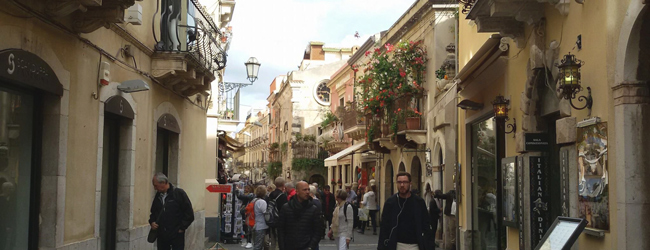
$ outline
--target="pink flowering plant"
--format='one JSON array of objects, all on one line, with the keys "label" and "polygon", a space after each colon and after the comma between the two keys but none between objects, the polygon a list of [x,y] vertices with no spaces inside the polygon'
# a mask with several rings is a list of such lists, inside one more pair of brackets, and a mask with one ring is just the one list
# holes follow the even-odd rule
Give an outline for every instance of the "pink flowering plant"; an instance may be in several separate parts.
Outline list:
[{"label": "pink flowering plant", "polygon": [[[426,57],[426,50],[421,40],[419,41],[400,42],[396,45],[386,44],[381,47],[366,51],[365,56],[370,57],[367,64],[363,65],[353,65],[352,68],[356,74],[362,66],[366,66],[357,81],[360,90],[357,94],[357,100],[361,100],[363,109],[366,114],[370,114],[375,117],[381,118],[393,125],[395,119],[399,118],[393,110],[395,101],[399,98],[411,98],[415,96],[421,96],[424,91],[423,85],[425,79],[427,58]],[[410,99],[405,101],[410,103]]]}]

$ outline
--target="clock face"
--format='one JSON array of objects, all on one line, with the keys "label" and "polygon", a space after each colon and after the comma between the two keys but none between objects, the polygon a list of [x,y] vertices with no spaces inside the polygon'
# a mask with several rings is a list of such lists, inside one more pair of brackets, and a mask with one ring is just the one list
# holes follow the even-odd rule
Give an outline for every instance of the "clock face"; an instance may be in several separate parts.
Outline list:
[{"label": "clock face", "polygon": [[314,94],[317,101],[323,105],[328,105],[330,102],[330,89],[327,87],[325,82],[321,82],[316,88]]}]

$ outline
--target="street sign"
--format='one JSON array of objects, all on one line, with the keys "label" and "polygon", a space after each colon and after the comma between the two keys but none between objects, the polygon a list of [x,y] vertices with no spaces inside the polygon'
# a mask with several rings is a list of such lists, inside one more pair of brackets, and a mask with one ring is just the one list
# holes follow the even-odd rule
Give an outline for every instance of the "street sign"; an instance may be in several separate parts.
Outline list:
[{"label": "street sign", "polygon": [[231,193],[232,191],[232,187],[231,185],[217,184],[213,184],[215,185],[210,185],[205,188],[210,192],[215,193]]},{"label": "street sign", "polygon": [[526,133],[524,134],[525,142],[524,149],[529,152],[534,151],[548,151],[549,149],[549,141],[548,134],[546,133]]}]

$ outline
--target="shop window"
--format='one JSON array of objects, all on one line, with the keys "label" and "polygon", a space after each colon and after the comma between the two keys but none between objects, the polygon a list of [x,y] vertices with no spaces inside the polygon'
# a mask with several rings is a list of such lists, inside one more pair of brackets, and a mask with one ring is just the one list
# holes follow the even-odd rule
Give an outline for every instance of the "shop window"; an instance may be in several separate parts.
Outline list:
[{"label": "shop window", "polygon": [[32,126],[34,121],[33,108],[33,96],[4,89],[0,89],[0,231],[0,249],[28,249],[30,240],[30,219],[34,220],[34,213],[30,214],[31,210],[38,211],[38,203],[31,201],[39,191],[33,189],[36,183],[32,178],[32,173],[34,169],[32,158],[33,135]]}]

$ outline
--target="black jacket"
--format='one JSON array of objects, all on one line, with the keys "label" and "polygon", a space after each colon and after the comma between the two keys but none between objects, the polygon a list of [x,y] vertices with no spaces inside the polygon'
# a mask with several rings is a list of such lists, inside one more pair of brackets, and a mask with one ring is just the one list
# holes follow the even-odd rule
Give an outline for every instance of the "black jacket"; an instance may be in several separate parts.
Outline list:
[{"label": "black jacket", "polygon": [[451,190],[444,194],[436,195],[434,193],[434,198],[444,199],[445,201],[443,212],[444,214],[449,216],[453,216],[451,213],[451,207],[456,195],[455,194],[455,190]]},{"label": "black jacket", "polygon": [[315,249],[318,245],[321,238],[324,234],[324,225],[322,218],[321,210],[313,202],[311,198],[302,202],[298,202],[298,197],[294,196],[290,201],[283,206],[280,212],[278,227],[278,235],[280,250],[302,250],[310,248]]},{"label": "black jacket", "polygon": [[[336,205],[336,202],[335,197],[333,193],[329,193],[329,195],[324,194],[323,198],[321,198],[322,208],[322,210],[325,216],[325,218],[329,218],[328,219],[332,218],[334,209]],[[326,204],[326,197],[328,196],[330,197],[329,204]]]},{"label": "black jacket", "polygon": [[282,190],[278,189],[275,189],[269,196],[269,200],[276,200],[277,197],[281,195],[285,197],[277,199],[276,204],[276,208],[277,206],[279,213],[283,207],[283,205],[287,203],[286,195]]},{"label": "black jacket", "polygon": [[[156,222],[159,226],[158,238],[172,239],[177,235],[179,230],[185,230],[190,226],[194,219],[194,217],[192,205],[186,193],[183,189],[174,187],[170,182],[170,186],[167,192],[168,194],[165,200],[164,210],[161,198],[161,193],[157,191],[152,203],[149,223]],[[158,216],[162,211],[162,213],[157,221]]]},{"label": "black jacket", "polygon": [[[394,231],[391,236],[391,229],[397,226],[397,217],[400,211],[397,195],[396,193],[385,202],[383,209],[380,228],[388,230],[380,230],[378,245],[377,249],[381,250],[388,249],[397,249],[397,235]],[[412,194],[409,199],[415,199],[415,206],[411,207],[413,211],[402,211],[405,213],[415,213],[416,223],[415,227],[418,238],[419,250],[434,249],[434,236],[431,228],[429,214],[425,202],[421,197]],[[387,244],[384,243],[388,240]]]}]

